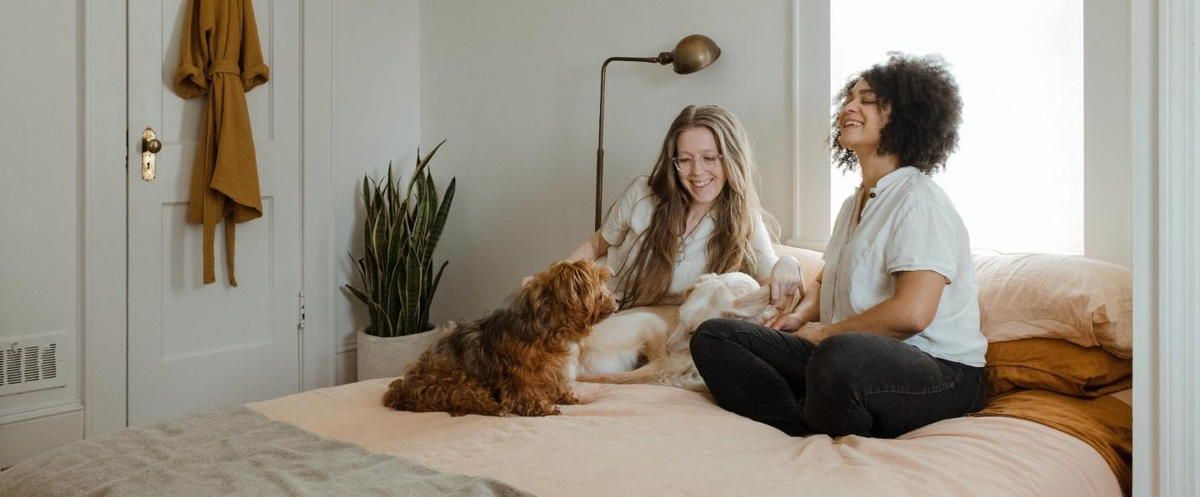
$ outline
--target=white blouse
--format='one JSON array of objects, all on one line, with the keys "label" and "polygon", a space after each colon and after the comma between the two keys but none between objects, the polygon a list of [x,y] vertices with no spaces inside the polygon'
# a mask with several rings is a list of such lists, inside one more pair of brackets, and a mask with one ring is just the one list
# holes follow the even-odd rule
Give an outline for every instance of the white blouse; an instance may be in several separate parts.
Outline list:
[{"label": "white blouse", "polygon": [[[913,167],[902,167],[882,177],[875,187],[863,192],[861,187],[843,204],[824,254],[826,265],[821,288],[820,309],[821,321],[828,324],[841,321],[865,311],[894,296],[894,272],[928,270],[942,275],[946,281],[935,317],[929,327],[904,341],[935,357],[977,367],[984,367],[987,342],[981,333],[977,282],[966,227],[945,192],[925,174]],[[867,196],[860,220],[855,219],[855,208],[863,194]]]},{"label": "white blouse", "polygon": [[[610,245],[605,261],[619,276],[612,281],[618,281],[635,259],[641,237],[650,225],[657,202],[648,184],[648,176],[643,176],[636,179],[613,206],[601,229],[601,235]],[[708,261],[707,246],[715,227],[712,213],[703,218],[682,242],[668,291],[668,297],[678,297],[707,271]],[[770,235],[760,215],[754,216],[755,225],[750,242],[756,258],[755,277],[761,281],[768,279],[772,269],[778,259],[773,247]]]}]

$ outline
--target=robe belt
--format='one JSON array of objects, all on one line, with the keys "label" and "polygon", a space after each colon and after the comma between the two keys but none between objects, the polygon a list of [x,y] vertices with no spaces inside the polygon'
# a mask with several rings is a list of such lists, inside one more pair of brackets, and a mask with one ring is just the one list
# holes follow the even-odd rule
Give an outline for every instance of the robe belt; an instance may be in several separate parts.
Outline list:
[{"label": "robe belt", "polygon": [[210,64],[208,72],[209,78],[218,73],[229,73],[236,74],[240,76],[241,70],[238,63],[235,61],[215,61]]}]

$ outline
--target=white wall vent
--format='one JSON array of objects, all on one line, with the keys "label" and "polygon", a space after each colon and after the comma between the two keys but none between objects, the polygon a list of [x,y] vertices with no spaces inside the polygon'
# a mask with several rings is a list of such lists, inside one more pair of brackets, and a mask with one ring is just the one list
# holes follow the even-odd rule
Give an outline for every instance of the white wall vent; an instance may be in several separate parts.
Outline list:
[{"label": "white wall vent", "polygon": [[60,344],[64,336],[61,332],[43,335],[7,338],[0,338],[0,396],[64,386],[67,380],[63,372],[64,352]]}]

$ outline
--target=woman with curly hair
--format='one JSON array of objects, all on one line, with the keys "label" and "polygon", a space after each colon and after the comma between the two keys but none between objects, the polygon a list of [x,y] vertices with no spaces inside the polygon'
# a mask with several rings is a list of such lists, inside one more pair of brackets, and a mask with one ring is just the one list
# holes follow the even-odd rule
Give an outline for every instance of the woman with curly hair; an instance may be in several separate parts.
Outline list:
[{"label": "woman with curly hair", "polygon": [[966,228],[946,193],[928,177],[943,167],[957,143],[962,107],[957,85],[940,58],[891,54],[890,59],[855,76],[839,93],[840,108],[831,124],[831,154],[840,168],[860,173],[861,184],[842,206],[824,254],[825,268],[794,314],[781,315],[765,327],[732,320],[705,321],[691,341],[693,360],[717,402],[726,409],[771,425],[794,436],[811,433],[892,437],[939,420],[963,415],[983,408],[985,387],[984,358],[987,345],[981,333],[977,285]]},{"label": "woman with curly hair", "polygon": [[774,304],[802,290],[799,264],[794,257],[776,255],[753,182],[755,167],[748,136],[740,122],[731,112],[718,106],[686,106],[669,126],[651,175],[637,178],[611,208],[603,225],[567,258],[594,260],[604,255],[615,272],[620,308],[678,302],[682,293],[704,273],[744,272],[771,286]]}]

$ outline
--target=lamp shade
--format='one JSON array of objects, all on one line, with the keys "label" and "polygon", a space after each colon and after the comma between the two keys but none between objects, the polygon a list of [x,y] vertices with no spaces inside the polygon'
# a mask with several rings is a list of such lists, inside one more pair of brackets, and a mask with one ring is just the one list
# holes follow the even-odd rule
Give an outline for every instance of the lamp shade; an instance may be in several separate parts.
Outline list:
[{"label": "lamp shade", "polygon": [[685,37],[679,41],[672,53],[674,71],[679,74],[689,74],[703,69],[719,58],[721,51],[714,41],[706,36],[697,34],[693,34]]}]

